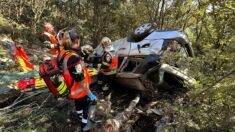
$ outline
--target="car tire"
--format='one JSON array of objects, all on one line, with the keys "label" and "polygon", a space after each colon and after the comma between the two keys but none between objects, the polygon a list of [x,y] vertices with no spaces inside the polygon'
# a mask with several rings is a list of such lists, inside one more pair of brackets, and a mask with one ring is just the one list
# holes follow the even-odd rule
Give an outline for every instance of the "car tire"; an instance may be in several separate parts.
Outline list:
[{"label": "car tire", "polygon": [[179,78],[174,75],[166,73],[165,72],[164,79],[164,80],[167,84],[172,85],[173,88],[183,88],[184,86],[184,81],[183,80]]},{"label": "car tire", "polygon": [[155,30],[156,26],[157,25],[153,22],[149,22],[151,23],[146,23],[136,28],[128,37],[128,41],[131,42],[138,42],[142,40]]}]

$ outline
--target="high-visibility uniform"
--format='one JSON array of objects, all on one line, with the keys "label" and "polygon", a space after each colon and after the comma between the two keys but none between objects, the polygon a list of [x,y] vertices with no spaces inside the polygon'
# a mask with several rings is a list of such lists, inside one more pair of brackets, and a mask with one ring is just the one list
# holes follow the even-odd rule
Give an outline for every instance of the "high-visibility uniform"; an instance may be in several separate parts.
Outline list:
[{"label": "high-visibility uniform", "polygon": [[[63,77],[65,78],[65,82],[67,86],[67,87],[71,88],[70,91],[70,98],[74,99],[75,103],[76,112],[79,118],[81,127],[82,129],[87,125],[88,119],[88,110],[90,102],[89,98],[84,88],[82,88],[79,82],[84,80],[89,83],[89,75],[87,70],[82,61],[79,59],[77,58],[80,58],[78,54],[76,52],[65,50],[61,50],[57,58],[60,63],[61,66],[62,64],[63,70]],[[80,75],[78,76],[73,76],[75,75]]]},{"label": "high-visibility uniform", "polygon": [[103,91],[107,91],[109,89],[110,85],[112,85],[114,82],[115,74],[117,73],[118,63],[118,57],[112,54],[111,52],[106,52],[106,50],[102,56],[101,61],[101,71],[98,75],[98,83],[97,87],[100,88],[102,88]]},{"label": "high-visibility uniform", "polygon": [[[51,43],[54,44],[59,44],[55,36],[50,33],[46,32],[43,32],[43,34],[49,37]],[[58,52],[58,50],[54,48],[52,48],[50,49],[53,55],[56,55]]]},{"label": "high-visibility uniform", "polygon": [[[101,66],[102,64],[101,68],[101,72],[105,75],[109,75],[116,74],[118,66],[118,57],[114,55],[110,52],[105,52],[102,57],[101,62]],[[110,60],[106,58],[109,56],[110,58],[111,56]]]},{"label": "high-visibility uniform", "polygon": [[[59,54],[58,59],[61,60],[63,55],[66,54],[67,54],[63,59],[62,65],[63,67],[63,77],[64,75],[66,85],[70,88],[70,98],[76,99],[81,98],[87,95],[86,91],[83,89],[79,83],[80,82],[73,81],[75,80],[71,77],[68,68],[69,70],[69,67],[76,65],[79,63],[81,63],[81,65],[83,65],[82,62],[78,62],[70,66],[67,65],[67,63],[70,57],[73,56],[79,56],[76,53],[67,51],[65,50],[61,50]],[[80,67],[83,69],[80,69],[84,71],[84,75],[85,79],[88,83],[91,82],[87,69],[84,68],[84,66]]]}]

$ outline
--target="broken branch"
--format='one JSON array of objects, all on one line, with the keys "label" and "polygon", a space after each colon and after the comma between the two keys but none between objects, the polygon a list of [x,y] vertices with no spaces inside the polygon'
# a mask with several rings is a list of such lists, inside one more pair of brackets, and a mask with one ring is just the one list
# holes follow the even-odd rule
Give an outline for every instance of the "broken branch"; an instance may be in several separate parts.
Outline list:
[{"label": "broken branch", "polygon": [[127,121],[131,115],[133,111],[133,110],[136,106],[140,99],[139,95],[134,99],[133,99],[129,105],[129,107],[127,108],[122,112],[118,114],[113,118],[115,119],[110,119],[106,120],[105,125],[105,132],[118,132],[123,123]]}]

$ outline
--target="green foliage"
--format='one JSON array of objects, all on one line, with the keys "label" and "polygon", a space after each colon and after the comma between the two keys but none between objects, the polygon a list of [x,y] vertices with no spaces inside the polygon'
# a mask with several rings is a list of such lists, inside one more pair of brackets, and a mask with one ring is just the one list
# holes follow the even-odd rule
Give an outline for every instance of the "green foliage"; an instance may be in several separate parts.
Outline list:
[{"label": "green foliage", "polygon": [[[183,102],[176,101],[173,105],[168,105],[166,104],[165,108],[172,111],[176,112],[178,118],[176,122],[179,124],[177,129],[179,130],[183,129],[187,131],[234,131],[234,127],[235,119],[234,121],[235,109],[234,105],[235,101],[235,80],[234,82],[235,73],[234,69],[235,63],[235,54],[234,50],[229,47],[223,45],[221,49],[214,48],[210,46],[205,46],[201,47],[204,52],[204,54],[199,55],[195,58],[189,58],[187,61],[178,54],[174,53],[172,55],[168,54],[167,58],[163,58],[163,62],[166,62],[170,64],[173,62],[183,69],[188,68],[189,75],[193,77],[197,80],[196,86],[187,94],[189,101],[186,102],[186,106]],[[232,71],[234,72],[230,76],[226,76]]]},{"label": "green foliage", "polygon": [[[166,56],[165,61],[175,63],[183,69],[187,68],[190,75],[197,80],[196,86],[187,93],[186,102],[176,101],[173,105],[166,102],[164,107],[168,110],[173,110],[177,116],[177,130],[182,131],[235,131],[235,105],[235,90],[234,73],[228,76],[226,75],[234,69],[235,64],[235,14],[234,16],[235,9],[234,0],[197,0],[199,1],[191,0],[186,1],[178,0],[171,1],[167,0],[112,0],[76,0],[64,2],[61,0],[53,0],[49,1],[43,0],[41,2],[47,2],[46,8],[40,8],[34,9],[35,5],[32,1],[20,0],[4,0],[0,2],[1,9],[0,10],[1,15],[0,20],[0,33],[6,33],[13,34],[18,37],[22,37],[26,39],[31,43],[37,43],[39,32],[42,31],[42,25],[44,21],[49,21],[53,23],[57,29],[61,29],[65,27],[74,27],[78,29],[83,37],[83,43],[97,45],[103,36],[107,36],[114,40],[127,36],[134,28],[143,23],[150,21],[156,22],[158,29],[165,29],[167,30],[178,29],[187,33],[193,45],[196,54],[196,58],[183,58],[178,55],[172,55],[173,57]],[[201,93],[204,89],[206,91]]]}]

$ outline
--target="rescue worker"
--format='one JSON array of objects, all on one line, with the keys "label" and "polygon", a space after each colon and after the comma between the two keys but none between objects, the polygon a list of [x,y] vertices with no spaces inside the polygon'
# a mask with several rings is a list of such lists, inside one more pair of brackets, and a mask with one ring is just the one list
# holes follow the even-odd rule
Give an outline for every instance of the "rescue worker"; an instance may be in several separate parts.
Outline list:
[{"label": "rescue worker", "polygon": [[118,64],[118,58],[114,53],[114,48],[112,44],[111,43],[111,39],[110,39],[107,37],[103,37],[100,43],[100,44],[103,49],[103,53],[101,57],[101,62],[100,73],[98,75],[98,89],[100,89],[100,88],[104,91],[110,90],[109,89],[109,88],[112,84],[114,80],[115,75],[116,75]]},{"label": "rescue worker", "polygon": [[65,81],[67,85],[67,86],[71,86],[70,89],[70,98],[75,100],[75,103],[76,111],[80,119],[81,123],[81,127],[82,131],[83,129],[87,124],[88,120],[88,111],[90,102],[95,101],[97,100],[96,96],[90,91],[89,86],[89,81],[87,78],[88,75],[87,70],[84,69],[83,63],[80,56],[79,56],[77,52],[79,48],[80,44],[80,38],[76,31],[72,30],[71,30],[64,33],[64,41],[63,46],[64,44],[64,49],[60,51],[60,52],[57,59],[59,60],[63,60],[63,62],[60,61],[64,71],[63,76],[65,77]]},{"label": "rescue worker", "polygon": [[44,31],[42,34],[41,32],[40,39],[43,43],[45,47],[49,48],[51,51],[52,55],[56,55],[58,51],[57,49],[59,48],[59,44],[56,38],[56,32],[54,30],[54,26],[50,23],[46,22],[45,24],[44,22]]}]

